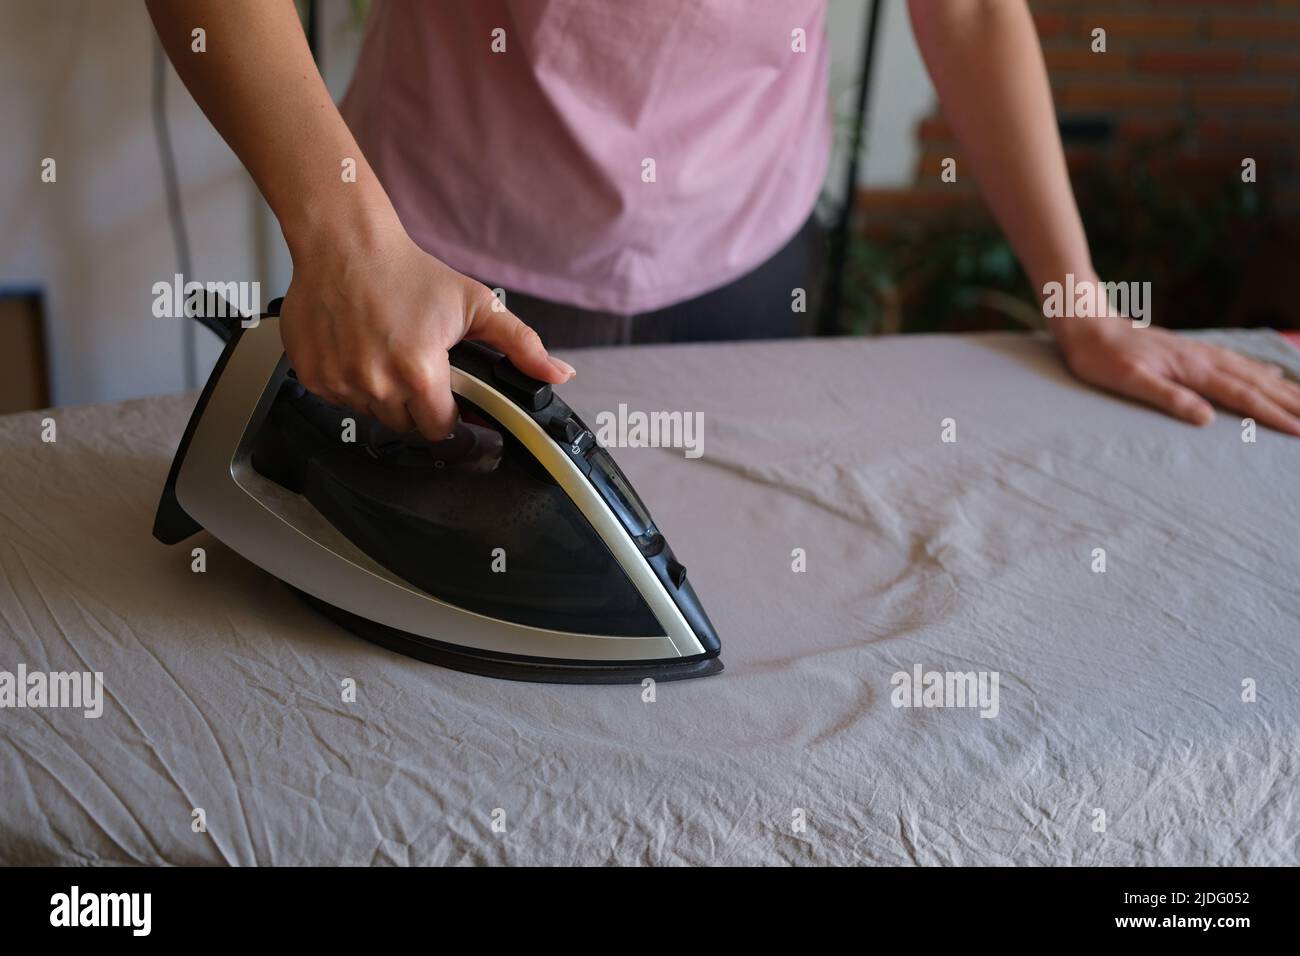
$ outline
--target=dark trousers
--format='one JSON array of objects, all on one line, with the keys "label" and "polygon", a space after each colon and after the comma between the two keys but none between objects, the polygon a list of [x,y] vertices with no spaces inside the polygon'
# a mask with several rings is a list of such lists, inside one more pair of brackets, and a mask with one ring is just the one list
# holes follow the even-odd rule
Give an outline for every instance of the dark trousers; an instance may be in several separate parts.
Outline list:
[{"label": "dark trousers", "polygon": [[[755,269],[723,287],[655,312],[627,315],[588,310],[508,290],[506,304],[510,311],[537,331],[548,348],[574,348],[626,344],[784,338],[811,334],[820,297],[825,235],[814,214],[783,248]],[[795,311],[795,289],[805,290],[805,311]]]}]

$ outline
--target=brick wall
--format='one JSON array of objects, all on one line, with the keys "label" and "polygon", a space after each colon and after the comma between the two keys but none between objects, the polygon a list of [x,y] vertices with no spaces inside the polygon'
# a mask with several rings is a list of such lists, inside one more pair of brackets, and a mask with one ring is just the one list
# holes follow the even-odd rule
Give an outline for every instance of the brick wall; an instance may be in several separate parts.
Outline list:
[{"label": "brick wall", "polygon": [[[1269,221],[1300,224],[1300,0],[1031,0],[1030,6],[1040,33],[1073,179],[1080,190],[1099,169],[1121,178],[1140,163],[1158,174],[1160,182],[1196,200],[1240,180],[1242,158],[1255,157]],[[863,226],[870,237],[897,235],[898,228],[987,221],[970,176],[960,176],[957,184],[943,184],[939,174],[943,158],[962,156],[939,110],[915,131],[921,147],[914,186],[906,189],[863,189],[858,194]],[[1092,53],[1092,30],[1105,28],[1107,52]]]}]

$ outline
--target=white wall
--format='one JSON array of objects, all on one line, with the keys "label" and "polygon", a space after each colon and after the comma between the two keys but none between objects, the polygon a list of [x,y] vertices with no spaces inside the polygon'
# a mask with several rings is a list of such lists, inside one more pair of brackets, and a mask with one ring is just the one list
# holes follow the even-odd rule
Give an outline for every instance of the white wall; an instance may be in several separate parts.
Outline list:
[{"label": "white wall", "polygon": [[[2,0],[0,8],[0,125],[4,132],[0,168],[0,284],[39,284],[46,292],[48,346],[52,364],[52,398],[60,405],[176,390],[183,385],[180,325],[152,317],[152,284],[173,274],[175,267],[150,116],[151,30],[142,3],[119,0],[60,0],[56,4]],[[246,276],[252,272],[253,199],[241,168],[177,86],[172,86],[170,110],[198,276]],[[41,183],[41,161],[48,156],[57,162],[57,182]]]},{"label": "white wall", "polygon": [[[38,285],[45,288],[53,399],[57,405],[104,401],[181,389],[185,384],[180,321],[152,317],[152,285],[177,271],[150,111],[153,32],[141,0],[0,0],[0,287]],[[238,161],[210,127],[168,66],[168,108],[197,280],[261,280],[266,299],[283,292],[289,263],[276,227]],[[883,0],[885,10],[878,50],[865,180],[882,185],[907,183],[913,170],[915,121],[929,110],[933,95],[917,58],[902,0]],[[833,91],[843,116],[851,113],[865,0],[831,0],[829,18],[834,57]],[[328,84],[337,97],[345,88],[360,40],[348,0],[324,0],[324,59]],[[219,352],[214,336],[199,329],[200,381]],[[41,160],[48,156],[57,160],[57,183],[40,182]]]}]

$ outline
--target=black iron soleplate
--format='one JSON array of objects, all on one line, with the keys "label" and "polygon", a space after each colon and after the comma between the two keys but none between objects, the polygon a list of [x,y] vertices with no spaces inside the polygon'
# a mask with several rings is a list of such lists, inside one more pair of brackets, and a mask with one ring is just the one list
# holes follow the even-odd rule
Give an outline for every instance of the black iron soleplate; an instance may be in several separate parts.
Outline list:
[{"label": "black iron soleplate", "polygon": [[598,662],[568,662],[559,666],[552,660],[468,650],[451,644],[413,635],[359,616],[330,604],[289,585],[290,589],[321,614],[360,637],[403,655],[455,670],[493,678],[538,683],[577,684],[638,684],[648,677],[659,682],[709,676],[723,671],[722,660],[716,655],[677,659],[668,661]]}]

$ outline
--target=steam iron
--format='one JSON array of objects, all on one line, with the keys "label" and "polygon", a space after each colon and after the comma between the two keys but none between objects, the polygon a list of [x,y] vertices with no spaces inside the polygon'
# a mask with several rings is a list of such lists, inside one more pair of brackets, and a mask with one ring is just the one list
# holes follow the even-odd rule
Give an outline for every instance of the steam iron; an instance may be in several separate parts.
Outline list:
[{"label": "steam iron", "polygon": [[498,678],[557,683],[632,683],[706,676],[722,670],[719,640],[679,562],[624,474],[576,413],[546,384],[523,375],[502,355],[476,342],[461,342],[450,351],[451,384],[462,418],[451,438],[434,444],[390,432],[378,422],[326,403],[300,386],[282,349],[277,303],[253,325],[230,322],[228,342],[198,400],[175,456],[157,513],[153,535],[166,544],[176,544],[202,529],[287,584],[327,617],[374,643],[431,663]]}]

